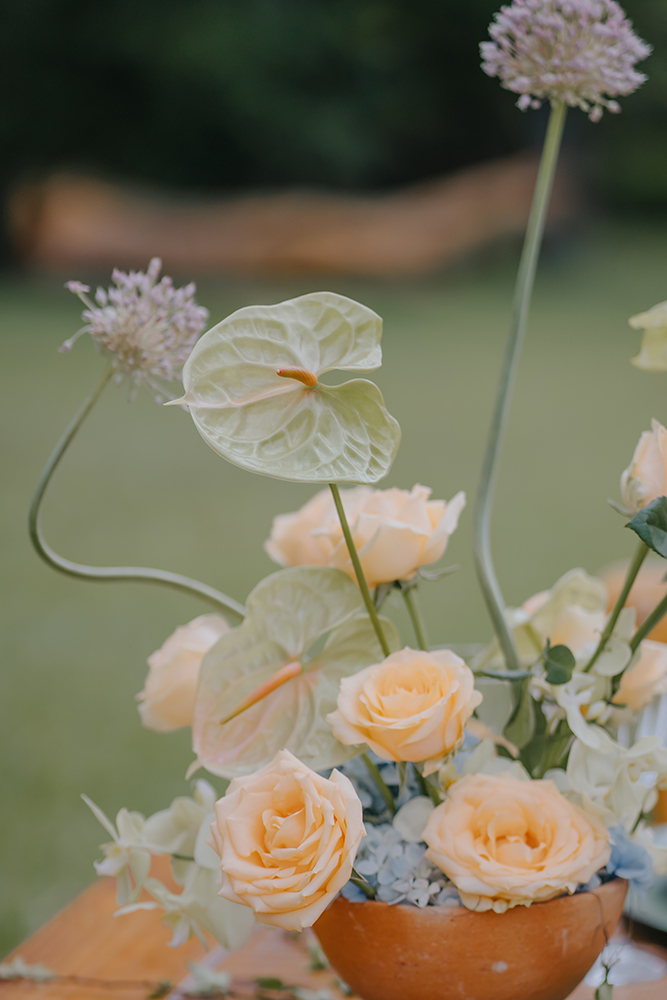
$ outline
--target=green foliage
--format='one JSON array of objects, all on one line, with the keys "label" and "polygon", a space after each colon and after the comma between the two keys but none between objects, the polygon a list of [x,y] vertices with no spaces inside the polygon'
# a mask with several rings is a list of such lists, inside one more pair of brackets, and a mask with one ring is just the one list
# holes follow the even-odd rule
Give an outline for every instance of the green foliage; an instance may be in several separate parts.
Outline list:
[{"label": "green foliage", "polygon": [[560,720],[554,732],[548,734],[546,718],[539,702],[533,702],[533,708],[535,727],[531,740],[521,749],[520,756],[521,762],[533,778],[541,778],[549,769],[560,767],[564,765],[573,737],[572,733],[565,719]]},{"label": "green foliage", "polygon": [[667,558],[667,497],[662,496],[642,508],[626,526],[635,532],[647,546],[662,557]]},{"label": "green foliage", "polygon": [[504,730],[504,736],[520,750],[530,742],[535,732],[536,723],[535,710],[536,704],[530,693],[530,679],[526,678],[515,683],[515,691],[516,703],[512,714]]},{"label": "green foliage", "polygon": [[552,647],[548,641],[544,657],[544,662],[547,682],[551,684],[558,685],[567,683],[570,679],[576,664],[575,658],[571,650],[565,645],[557,645]]}]

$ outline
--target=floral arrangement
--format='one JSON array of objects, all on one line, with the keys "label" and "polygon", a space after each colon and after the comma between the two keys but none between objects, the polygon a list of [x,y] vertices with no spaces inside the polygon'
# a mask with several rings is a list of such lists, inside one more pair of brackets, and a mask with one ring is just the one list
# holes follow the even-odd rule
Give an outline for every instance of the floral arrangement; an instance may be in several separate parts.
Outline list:
[{"label": "floral arrangement", "polygon": [[[638,716],[656,695],[667,692],[667,645],[647,638],[667,610],[665,598],[639,623],[627,599],[649,550],[667,559],[667,429],[654,419],[621,478],[621,511],[638,544],[620,592],[609,610],[605,583],[577,568],[518,608],[506,608],[495,576],[490,545],[491,503],[505,425],[567,108],[580,107],[595,121],[644,80],[634,65],[649,54],[614,0],[516,0],[498,14],[482,47],[483,69],[517,94],[522,110],[550,101],[551,112],[516,289],[509,344],[477,500],[475,558],[496,638],[471,656],[451,646],[430,649],[418,605],[419,588],[448,572],[437,568],[466,505],[463,492],[449,500],[431,499],[428,487],[375,489],[391,470],[401,434],[375,383],[358,377],[330,385],[327,372],[368,373],[381,367],[381,318],[365,305],[332,292],[313,293],[276,305],[243,307],[202,334],[208,314],[194,301],[194,285],[175,290],[154,259],[146,274],[114,272],[115,287],[90,299],[78,281],[68,287],[85,301],[84,328],[110,363],[102,381],[70,425],[43,474],[31,512],[31,537],[43,558],[61,572],[85,578],[143,580],[195,593],[216,610],[179,627],[152,656],[138,708],[143,724],[162,733],[191,725],[194,756],[187,778],[202,768],[226,782],[222,798],[200,777],[192,794],[150,817],[121,809],[114,824],[86,798],[110,837],[96,871],[117,877],[119,913],[157,907],[173,930],[173,944],[210,934],[229,948],[243,944],[255,921],[296,931],[312,925],[339,893],[354,901],[504,911],[588,889],[620,875],[645,888],[655,871],[667,874],[667,850],[656,845],[648,822],[660,789],[667,789],[667,752],[658,736],[637,736]],[[167,402],[188,411],[199,434],[217,455],[252,473],[320,487],[297,512],[278,514],[264,548],[280,568],[257,585],[244,605],[205,584],[155,569],[82,567],[57,555],[40,535],[39,510],[50,476],[101,391],[111,379],[149,388],[161,401],[181,375],[185,394]],[[634,364],[649,371],[667,370],[667,302],[629,320],[644,338]],[[150,875],[152,855],[170,856],[178,893]],[[392,599],[405,601],[415,635],[406,641],[391,620]]]}]

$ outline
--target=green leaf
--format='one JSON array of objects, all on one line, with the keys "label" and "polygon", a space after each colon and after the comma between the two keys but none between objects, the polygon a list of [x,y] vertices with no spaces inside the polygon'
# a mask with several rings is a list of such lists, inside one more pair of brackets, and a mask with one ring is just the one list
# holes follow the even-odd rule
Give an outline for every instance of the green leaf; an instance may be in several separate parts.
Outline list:
[{"label": "green leaf", "polygon": [[[213,450],[232,463],[255,473],[292,481],[373,484],[383,478],[391,468],[400,440],[400,425],[387,413],[380,390],[368,380],[356,379],[335,387],[320,383],[318,377],[329,370],[372,371],[380,366],[382,320],[372,310],[344,296],[322,291],[270,306],[252,306],[237,311],[205,334],[196,344],[182,372],[186,394],[178,403],[187,404],[198,431]],[[314,385],[278,375],[278,371],[297,369],[317,379]]]},{"label": "green leaf", "polygon": [[646,545],[661,556],[667,559],[667,497],[662,496],[643,507],[626,526],[635,532]]},{"label": "green leaf", "polygon": [[260,988],[281,991],[286,989],[284,982],[280,979],[275,977],[256,977],[255,982]]},{"label": "green leaf", "polygon": [[544,661],[546,673],[546,679],[549,684],[560,685],[566,683],[570,680],[577,661],[568,646],[562,644],[554,646],[548,644],[545,653],[545,657]]},{"label": "green leaf", "polygon": [[[325,716],[336,709],[340,679],[385,658],[364,607],[358,588],[344,571],[322,567],[299,567],[279,571],[263,580],[249,597],[245,622],[222,637],[202,661],[193,728],[193,746],[208,771],[228,778],[251,773],[269,763],[280,749],[287,749],[316,771],[339,765],[357,754],[357,748],[343,746],[333,735]],[[300,662],[304,671],[229,722],[220,724],[246,697],[288,663]],[[394,626],[385,619],[381,619],[392,652],[401,645]],[[312,648],[329,632],[328,638],[320,653],[312,655]]]},{"label": "green leaf", "polygon": [[505,737],[517,747],[521,749],[529,743],[535,732],[535,719],[534,702],[529,689],[529,678],[515,683],[519,693],[518,699],[512,714],[504,730]]},{"label": "green leaf", "polygon": [[560,720],[554,733],[548,733],[546,719],[541,706],[538,702],[534,702],[534,710],[536,723],[534,735],[530,742],[521,750],[520,759],[533,778],[541,778],[549,769],[564,766],[573,738],[572,733],[565,719]]}]

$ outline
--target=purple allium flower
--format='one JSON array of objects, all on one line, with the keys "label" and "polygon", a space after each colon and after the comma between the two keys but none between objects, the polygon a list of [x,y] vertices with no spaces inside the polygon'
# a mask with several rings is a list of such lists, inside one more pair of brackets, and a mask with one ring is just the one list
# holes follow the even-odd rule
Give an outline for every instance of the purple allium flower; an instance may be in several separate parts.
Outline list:
[{"label": "purple allium flower", "polygon": [[65,286],[80,298],[86,307],[82,315],[86,325],[62,345],[60,351],[69,351],[78,337],[89,332],[99,351],[109,358],[119,381],[126,375],[136,386],[145,385],[159,403],[164,397],[163,383],[180,379],[182,368],[208,319],[208,310],[195,304],[195,284],[176,289],[168,276],[156,282],[162,265],[160,258],[152,258],[146,272],[125,272],[115,269],[111,275],[116,287],[97,288],[94,304],[88,297],[89,287],[77,281],[69,281]]},{"label": "purple allium flower", "polygon": [[503,6],[488,30],[493,41],[481,43],[482,69],[490,76],[498,76],[505,88],[521,95],[517,103],[522,110],[539,107],[542,100],[559,101],[584,110],[594,122],[600,120],[604,107],[613,112],[621,111],[613,96],[630,94],[646,80],[645,75],[636,71],[635,64],[650,55],[651,47],[636,35],[621,6],[614,0],[515,0],[510,6]]}]

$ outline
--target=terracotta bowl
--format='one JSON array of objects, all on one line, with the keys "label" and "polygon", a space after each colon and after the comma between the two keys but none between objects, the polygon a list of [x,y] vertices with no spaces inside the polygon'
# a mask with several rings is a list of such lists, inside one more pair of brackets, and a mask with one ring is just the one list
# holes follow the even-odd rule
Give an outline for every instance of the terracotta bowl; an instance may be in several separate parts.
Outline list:
[{"label": "terracotta bowl", "polygon": [[331,965],[346,983],[364,1000],[565,1000],[584,977],[621,918],[628,883],[618,878],[593,891],[513,909],[499,915],[493,912],[475,913],[463,908],[430,907],[423,909],[374,901],[352,903],[339,896],[315,923],[314,930]]}]

